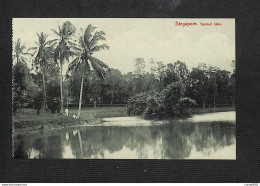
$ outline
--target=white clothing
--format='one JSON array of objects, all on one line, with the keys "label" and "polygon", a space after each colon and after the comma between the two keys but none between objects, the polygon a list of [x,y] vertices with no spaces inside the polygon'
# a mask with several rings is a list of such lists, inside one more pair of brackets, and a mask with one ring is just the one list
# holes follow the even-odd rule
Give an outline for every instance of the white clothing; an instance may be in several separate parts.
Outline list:
[{"label": "white clothing", "polygon": [[67,108],[65,110],[65,116],[68,116],[68,112],[69,112]]}]

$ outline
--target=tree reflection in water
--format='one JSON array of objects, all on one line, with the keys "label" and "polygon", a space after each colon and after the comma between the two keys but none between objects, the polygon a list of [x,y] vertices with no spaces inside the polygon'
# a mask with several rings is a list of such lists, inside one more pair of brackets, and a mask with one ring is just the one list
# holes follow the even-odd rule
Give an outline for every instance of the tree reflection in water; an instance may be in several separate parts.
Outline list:
[{"label": "tree reflection in water", "polygon": [[64,129],[54,134],[32,135],[17,136],[15,140],[15,157],[20,158],[126,158],[149,159],[147,158],[160,159],[164,159],[168,158],[173,159],[181,159],[190,158],[191,152],[193,150],[201,153],[207,157],[209,157],[216,152],[236,143],[235,129],[235,125],[226,123],[175,123],[172,121],[169,125],[151,126],[119,127],[118,126],[102,127],[98,126]]}]

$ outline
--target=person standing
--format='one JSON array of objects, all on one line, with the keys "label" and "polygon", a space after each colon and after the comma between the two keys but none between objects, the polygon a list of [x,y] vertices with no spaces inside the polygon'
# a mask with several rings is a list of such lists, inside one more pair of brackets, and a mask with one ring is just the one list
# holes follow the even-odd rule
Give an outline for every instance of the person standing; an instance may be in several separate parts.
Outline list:
[{"label": "person standing", "polygon": [[68,116],[68,111],[69,113],[68,108],[69,107],[66,107],[65,112],[65,116],[69,117]]}]

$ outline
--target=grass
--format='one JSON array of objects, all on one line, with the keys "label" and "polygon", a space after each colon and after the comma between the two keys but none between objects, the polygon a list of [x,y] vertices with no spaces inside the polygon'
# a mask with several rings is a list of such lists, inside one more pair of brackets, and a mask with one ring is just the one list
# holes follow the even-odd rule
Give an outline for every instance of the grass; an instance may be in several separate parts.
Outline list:
[{"label": "grass", "polygon": [[[81,113],[80,120],[76,120],[72,118],[73,114],[77,115],[78,108],[74,107],[69,109],[69,117],[65,117],[64,115],[57,114],[51,114],[51,112],[42,110],[40,115],[36,115],[36,111],[30,108],[26,108],[18,109],[16,114],[13,118],[13,124],[15,129],[27,129],[36,130],[43,129],[58,128],[82,124],[93,124],[101,122],[101,118],[114,117],[122,117],[127,116],[126,106],[118,106],[116,107],[82,107]],[[215,112],[233,111],[235,109],[231,107],[220,107],[216,108],[192,108],[192,114],[199,114]]]},{"label": "grass", "polygon": [[[83,115],[87,113],[92,115],[98,118],[116,117],[122,117],[127,116],[126,106],[118,106],[114,107],[95,107],[97,108],[91,107],[83,107],[81,113]],[[70,111],[68,112],[77,113],[78,109],[75,107],[68,110]]]},{"label": "grass", "polygon": [[72,118],[73,114],[77,115],[78,110],[76,107],[72,108],[69,108],[69,117],[66,117],[57,113],[53,114],[52,115],[50,111],[41,110],[40,115],[37,115],[35,110],[28,108],[22,108],[17,110],[16,114],[13,118],[13,124],[15,129],[31,128],[35,129],[46,128],[51,128],[62,127],[80,124],[84,123],[91,124],[97,123],[101,122],[100,118],[113,117],[118,117],[127,116],[127,114],[125,106],[121,107],[83,107],[81,111],[80,120],[76,120]]},{"label": "grass", "polygon": [[94,116],[90,113],[86,112],[82,112],[81,115],[80,119],[78,120],[73,119],[72,115],[74,114],[76,115],[77,114],[76,110],[69,113],[69,117],[66,117],[57,113],[53,114],[52,115],[50,111],[41,110],[40,115],[37,115],[35,110],[28,108],[24,108],[17,110],[16,114],[13,118],[13,124],[15,129],[22,129],[29,128],[34,129],[32,130],[47,128],[45,129],[54,128],[64,127],[68,126],[82,124],[88,124],[99,123],[101,120]]}]

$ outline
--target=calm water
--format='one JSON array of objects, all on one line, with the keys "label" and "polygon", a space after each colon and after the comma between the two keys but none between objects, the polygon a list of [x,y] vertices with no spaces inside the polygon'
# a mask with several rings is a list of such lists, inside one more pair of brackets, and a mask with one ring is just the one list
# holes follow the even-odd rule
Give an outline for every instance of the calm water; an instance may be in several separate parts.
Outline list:
[{"label": "calm water", "polygon": [[189,119],[165,121],[149,121],[134,117],[104,118],[104,123],[95,126],[79,127],[71,127],[58,130],[51,130],[23,135],[17,135],[14,140],[15,148],[15,157],[32,159],[35,158],[79,158],[132,159],[236,159],[236,139],[235,112],[224,112],[219,113],[196,115]]}]

